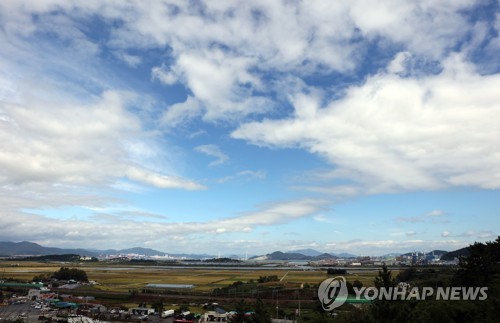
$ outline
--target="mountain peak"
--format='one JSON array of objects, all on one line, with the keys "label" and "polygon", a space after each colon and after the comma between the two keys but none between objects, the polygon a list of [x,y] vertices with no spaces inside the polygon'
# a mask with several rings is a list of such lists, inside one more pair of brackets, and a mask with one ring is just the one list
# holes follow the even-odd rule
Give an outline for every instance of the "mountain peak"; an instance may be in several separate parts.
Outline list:
[{"label": "mountain peak", "polygon": [[309,248],[305,249],[302,249],[285,252],[287,253],[298,254],[302,254],[306,256],[309,256],[314,257],[323,254],[323,252],[320,252],[316,250]]}]

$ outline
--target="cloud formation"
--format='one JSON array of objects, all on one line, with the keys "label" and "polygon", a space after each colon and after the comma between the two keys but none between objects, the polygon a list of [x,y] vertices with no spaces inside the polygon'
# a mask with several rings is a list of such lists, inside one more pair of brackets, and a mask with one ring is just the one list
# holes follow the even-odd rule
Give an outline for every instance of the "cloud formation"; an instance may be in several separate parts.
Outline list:
[{"label": "cloud formation", "polygon": [[132,161],[128,153],[128,141],[146,135],[137,116],[127,111],[127,93],[106,92],[90,104],[84,105],[58,101],[32,101],[28,99],[21,103],[17,104],[0,101],[0,138],[2,138],[2,148],[0,152],[0,182],[6,185],[19,186],[32,183],[49,183],[63,185],[110,185],[118,179],[126,177],[130,179],[158,187],[171,188],[200,189],[202,186],[191,181],[155,173]]},{"label": "cloud formation", "polygon": [[336,168],[329,176],[352,179],[369,194],[410,190],[434,190],[454,186],[473,186],[490,189],[500,188],[500,156],[492,152],[500,150],[496,139],[500,134],[500,128],[495,120],[500,113],[500,93],[494,89],[500,87],[500,75],[481,75],[460,55],[454,55],[443,61],[443,69],[439,74],[418,78],[410,78],[385,72],[369,77],[362,85],[349,87],[345,96],[322,105],[324,98],[314,94],[299,94],[293,101],[295,114],[289,118],[277,120],[266,119],[260,122],[252,122],[243,125],[233,132],[232,136],[261,146],[278,147],[300,147],[325,158]]},{"label": "cloud formation", "polygon": [[[201,234],[215,235],[225,233],[247,233],[261,226],[284,224],[294,220],[311,216],[325,207],[325,201],[321,200],[305,199],[304,200],[284,201],[265,205],[258,209],[237,216],[201,222],[170,222],[166,220],[157,221],[158,215],[147,214],[148,221],[143,221],[143,211],[137,210],[128,210],[124,213],[118,208],[114,211],[105,207],[97,207],[98,214],[89,219],[81,218],[59,219],[24,212],[10,211],[0,218],[0,234],[3,239],[17,241],[23,239],[25,232],[30,232],[31,239],[47,245],[62,245],[80,247],[84,244],[88,248],[99,248],[104,245],[119,248],[132,245],[148,245],[163,250],[172,246],[171,238],[181,234],[195,242]],[[187,247],[194,252],[200,246],[195,244]],[[99,230],[95,228],[97,222]]]},{"label": "cloud formation", "polygon": [[[311,227],[320,222],[337,221],[336,214],[315,214],[329,205],[353,196],[473,188],[483,191],[500,189],[499,131],[500,87],[498,53],[500,49],[498,3],[470,0],[417,1],[391,0],[341,0],[331,4],[321,0],[301,1],[186,1],[174,0],[144,1],[8,0],[0,2],[0,207],[5,237],[21,237],[8,230],[38,230],[32,237],[41,242],[63,242],[114,239],[118,245],[124,240],[119,237],[134,235],[141,218],[152,238],[139,235],[133,243],[145,246],[166,235],[183,248],[190,243],[177,232],[195,232],[189,237],[202,240],[208,234],[214,243],[234,233],[252,234],[255,227],[288,224],[313,214]],[[217,195],[191,177],[207,178],[204,168],[192,170],[203,161],[187,162],[207,155],[213,159],[208,166],[226,165],[229,160],[230,151],[232,169],[218,168],[217,194],[224,197],[210,203],[228,204],[225,190],[235,179],[261,179],[244,188],[254,204],[290,199],[288,203],[271,203],[253,213],[237,213],[252,206],[227,206],[228,213],[219,215],[198,214],[195,220],[185,220],[182,213],[163,222],[138,210],[135,215],[104,211],[115,205],[135,209],[127,203],[162,203]],[[39,214],[60,207],[96,209],[92,221],[101,221],[106,231],[93,232],[90,218],[64,219],[47,228],[42,224],[53,219]],[[436,222],[443,216],[438,209],[428,214],[398,219],[399,223]],[[236,239],[235,246],[249,242],[259,245],[254,236]],[[377,242],[368,240],[355,248],[377,248]],[[452,227],[442,239],[467,229]],[[406,245],[413,248],[426,242],[414,239]],[[404,229],[404,236],[420,235],[420,231]],[[293,245],[310,245],[316,242],[298,241]],[[290,171],[299,179],[290,185]],[[381,241],[389,248],[399,242]],[[22,224],[2,217],[22,219]]]},{"label": "cloud formation", "polygon": [[215,166],[220,165],[226,163],[229,159],[229,157],[224,153],[222,151],[217,145],[212,144],[208,144],[206,145],[202,145],[195,147],[195,151],[202,153],[208,156],[213,157],[216,159],[210,163],[209,166]]}]

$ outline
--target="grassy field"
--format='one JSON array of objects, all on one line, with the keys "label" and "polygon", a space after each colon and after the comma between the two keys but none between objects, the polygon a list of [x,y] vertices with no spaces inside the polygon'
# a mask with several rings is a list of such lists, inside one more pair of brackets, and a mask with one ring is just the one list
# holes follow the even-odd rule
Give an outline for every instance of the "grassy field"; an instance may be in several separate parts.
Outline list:
[{"label": "grassy field", "polygon": [[[103,265],[59,264],[24,262],[15,263],[1,262],[0,275],[4,278],[12,278],[26,280],[30,280],[36,275],[55,272],[61,266],[81,268],[86,271],[89,279],[98,282],[97,288],[104,291],[114,291],[123,292],[145,288],[147,283],[168,284],[191,284],[195,286],[193,291],[205,292],[218,288],[226,287],[238,281],[247,282],[251,280],[257,281],[260,276],[277,276],[281,284],[292,287],[307,284],[311,286],[319,284],[328,277],[325,270],[297,270],[275,269],[260,270],[256,269],[221,268],[195,268],[159,267],[151,266]],[[364,286],[372,286],[374,278],[377,274],[377,269],[351,271],[345,276],[348,281],[360,280]],[[398,272],[393,272],[394,276]]]}]

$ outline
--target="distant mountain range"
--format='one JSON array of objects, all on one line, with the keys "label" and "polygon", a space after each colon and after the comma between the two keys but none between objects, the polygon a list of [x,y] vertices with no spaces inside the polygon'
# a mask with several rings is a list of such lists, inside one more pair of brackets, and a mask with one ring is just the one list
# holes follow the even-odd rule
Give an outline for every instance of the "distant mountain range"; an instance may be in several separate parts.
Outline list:
[{"label": "distant mountain range", "polygon": [[262,260],[293,261],[315,261],[327,259],[348,258],[354,258],[358,256],[346,253],[338,254],[322,253],[316,250],[312,249],[302,249],[298,250],[286,252],[276,251],[272,253],[264,255],[251,257],[250,260]]},{"label": "distant mountain range", "polygon": [[[0,242],[0,256],[8,257],[13,256],[30,256],[51,255],[74,254],[82,256],[98,257],[118,255],[128,255],[133,254],[138,255],[142,255],[150,257],[155,256],[166,256],[167,253],[153,249],[138,247],[118,250],[116,249],[98,250],[77,248],[78,249],[70,249],[50,247],[45,247],[33,242],[22,241],[24,242]],[[272,253],[264,255],[251,257],[250,260],[269,260],[292,261],[316,261],[324,259],[349,258],[354,258],[358,256],[348,253],[325,253],[312,249],[300,249],[287,252],[276,251]],[[455,257],[468,255],[468,247],[450,252],[439,250],[435,250],[428,252],[441,257],[444,260],[453,260]],[[216,258],[216,256],[207,254],[168,254],[169,256],[186,258],[191,259],[201,259]],[[411,252],[402,255],[411,255]]]},{"label": "distant mountain range", "polygon": [[[84,249],[80,248],[76,249],[70,249],[50,247],[45,247],[35,243],[24,241],[22,242],[0,242],[0,256],[8,257],[15,256],[32,256],[51,255],[74,254],[91,257],[99,257],[125,255],[142,255],[150,257],[155,256],[166,256],[167,253],[153,249],[138,247],[118,250],[116,249],[98,250],[94,249]],[[169,254],[169,256],[184,258],[196,259],[215,258],[215,255],[201,254]]]},{"label": "distant mountain range", "polygon": [[21,242],[0,242],[0,256],[18,256],[22,255],[27,256],[52,255],[61,254],[77,254],[83,256],[97,257],[99,254],[83,249],[65,249],[49,247],[44,247],[38,244],[30,242],[25,241]]},{"label": "distant mountain range", "polygon": [[70,249],[50,247],[45,247],[35,243],[25,241],[21,242],[0,242],[0,256],[28,256],[51,255],[72,254],[76,254],[82,256],[87,256],[94,257],[112,255],[136,254],[150,256],[158,255],[163,257],[166,253],[155,250],[146,248],[133,248],[118,250],[111,249],[107,250],[91,250],[79,248],[77,249]]},{"label": "distant mountain range", "polygon": [[286,253],[295,253],[302,254],[306,256],[317,257],[323,258],[327,257],[332,258],[330,257],[337,258],[354,258],[359,256],[354,254],[348,253],[326,253],[322,252],[312,249],[299,249],[301,250],[290,251]]},{"label": "distant mountain range", "polygon": [[462,257],[462,256],[465,257],[469,256],[470,252],[470,251],[469,247],[465,247],[451,252],[448,252],[441,256],[440,260],[451,261],[455,259],[455,258]]}]

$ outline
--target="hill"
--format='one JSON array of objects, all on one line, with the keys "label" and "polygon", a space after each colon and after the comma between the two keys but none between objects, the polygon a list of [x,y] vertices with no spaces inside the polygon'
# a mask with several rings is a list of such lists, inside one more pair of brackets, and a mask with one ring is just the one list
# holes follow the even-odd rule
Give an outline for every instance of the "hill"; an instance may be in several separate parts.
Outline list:
[{"label": "hill", "polygon": [[307,248],[309,249],[304,249],[289,251],[285,253],[297,254],[301,254],[307,256],[312,256],[310,257],[318,256],[322,254],[324,254],[323,253],[313,249]]},{"label": "hill", "polygon": [[305,256],[316,257],[320,259],[324,259],[324,257],[329,258],[353,258],[357,257],[356,255],[348,253],[338,253],[340,254],[334,253],[327,253],[321,252],[313,249],[307,248],[309,249],[303,249],[285,252],[288,253],[297,254],[301,254]]},{"label": "hill", "polygon": [[333,259],[338,257],[327,253],[323,253],[315,256],[310,256],[299,253],[286,252],[286,253],[280,251],[276,251],[267,255],[263,256],[256,256],[249,259],[258,260],[268,260],[291,261],[313,261],[325,259]]},{"label": "hill", "polygon": [[66,249],[51,247],[44,247],[38,244],[30,242],[25,241],[21,242],[4,242],[0,242],[0,255],[9,257],[14,256],[30,256],[53,255],[72,254],[76,254],[82,256],[86,256],[95,257],[98,255],[96,253],[83,249]]},{"label": "hill", "polygon": [[448,252],[442,255],[440,259],[443,260],[447,261],[451,261],[455,259],[456,258],[463,256],[469,256],[470,252],[470,251],[469,247],[465,247],[454,251]]}]

